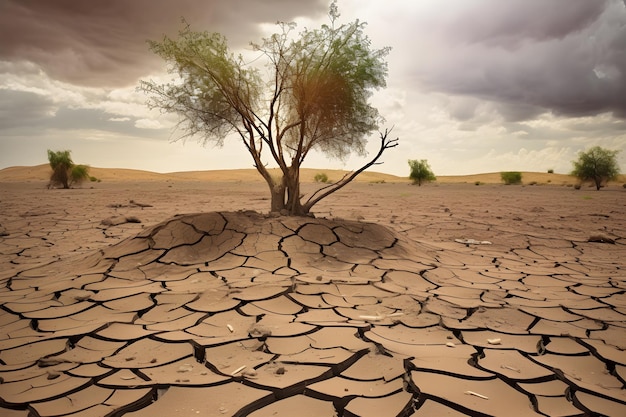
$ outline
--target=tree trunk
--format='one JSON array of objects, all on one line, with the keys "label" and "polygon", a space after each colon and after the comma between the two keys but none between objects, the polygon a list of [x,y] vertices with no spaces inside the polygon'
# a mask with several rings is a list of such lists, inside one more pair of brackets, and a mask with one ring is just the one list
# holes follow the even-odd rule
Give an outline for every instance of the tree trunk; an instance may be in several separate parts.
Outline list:
[{"label": "tree trunk", "polygon": [[284,177],[278,182],[273,181],[268,183],[271,197],[271,213],[283,213],[285,209],[285,192],[286,190]]},{"label": "tree trunk", "polygon": [[290,215],[301,216],[308,215],[309,211],[301,204],[299,166],[291,166],[288,171],[286,178],[287,187],[286,191],[287,195],[287,210]]},{"label": "tree trunk", "polygon": [[286,175],[284,174],[279,182],[274,179],[267,181],[270,190],[271,200],[271,213],[279,213],[283,215],[296,216],[304,216],[309,214],[309,210],[301,204],[299,173],[299,168],[290,167]]}]

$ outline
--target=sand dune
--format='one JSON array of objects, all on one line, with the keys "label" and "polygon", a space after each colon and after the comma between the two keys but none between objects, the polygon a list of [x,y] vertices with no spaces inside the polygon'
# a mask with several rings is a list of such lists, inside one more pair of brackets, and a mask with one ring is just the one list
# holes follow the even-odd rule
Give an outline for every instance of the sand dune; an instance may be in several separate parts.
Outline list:
[{"label": "sand dune", "polygon": [[[90,174],[101,181],[112,182],[137,181],[199,181],[236,182],[262,182],[263,180],[255,169],[188,171],[165,173],[161,173],[139,170],[119,168],[106,168],[90,167]],[[47,181],[51,172],[48,164],[34,166],[15,166],[0,170],[0,182],[24,182]],[[577,183],[577,179],[569,175],[534,172],[522,172],[522,184],[534,184],[571,185]],[[461,183],[478,184],[498,184],[502,183],[499,172],[457,176],[438,176],[435,184]],[[356,178],[355,182],[378,183],[405,183],[410,182],[408,178],[372,171],[365,171]],[[302,182],[314,182],[315,175],[319,173],[325,173],[331,181],[337,181],[350,172],[343,170],[335,170],[308,168],[302,168],[301,173]],[[614,184],[620,184],[626,181],[626,175],[622,175]],[[278,175],[278,168],[274,170]]]}]

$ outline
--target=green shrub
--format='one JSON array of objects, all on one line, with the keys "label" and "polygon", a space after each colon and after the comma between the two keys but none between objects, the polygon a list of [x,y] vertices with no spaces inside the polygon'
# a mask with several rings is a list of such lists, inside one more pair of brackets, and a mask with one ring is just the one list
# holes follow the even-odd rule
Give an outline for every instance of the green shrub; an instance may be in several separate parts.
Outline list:
[{"label": "green shrub", "polygon": [[520,184],[522,181],[522,173],[520,172],[501,172],[501,178],[503,182],[507,185],[516,184]]},{"label": "green shrub", "polygon": [[314,180],[315,182],[328,183],[329,181],[327,174],[323,173],[319,173],[314,176]]}]

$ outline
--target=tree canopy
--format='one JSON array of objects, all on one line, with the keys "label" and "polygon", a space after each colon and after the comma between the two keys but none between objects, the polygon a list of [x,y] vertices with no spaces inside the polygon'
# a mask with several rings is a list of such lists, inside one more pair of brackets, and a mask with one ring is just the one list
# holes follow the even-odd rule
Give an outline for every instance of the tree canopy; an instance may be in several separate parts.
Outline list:
[{"label": "tree canopy", "polygon": [[578,153],[578,160],[572,161],[574,168],[571,175],[578,177],[583,182],[588,181],[592,181],[598,190],[607,182],[616,178],[620,174],[619,166],[617,162],[617,154],[620,152],[616,150],[609,150],[598,146],[594,146],[588,150]]},{"label": "tree canopy", "polygon": [[[268,184],[271,196],[271,211],[299,215],[309,213],[314,204],[347,184],[361,172],[376,163],[385,150],[397,145],[397,139],[388,139],[389,130],[380,133],[380,146],[377,154],[360,168],[335,183],[326,185],[307,197],[301,196],[299,172],[300,166],[312,150],[320,151],[329,157],[342,159],[353,153],[364,156],[368,136],[377,129],[383,120],[378,111],[368,103],[374,90],[386,86],[387,64],[385,59],[391,48],[374,49],[364,31],[365,23],[357,21],[339,25],[337,8],[334,1],[329,10],[330,23],[315,29],[305,29],[296,36],[294,23],[278,23],[280,31],[251,46],[266,64],[265,71],[231,52],[224,36],[218,33],[192,31],[186,23],[175,40],[168,37],[149,43],[151,50],[168,62],[170,71],[179,77],[170,83],[160,84],[153,81],[141,81],[140,88],[149,95],[149,106],[180,115],[179,126],[184,132],[183,138],[194,137],[204,143],[210,142],[221,146],[227,139],[238,138],[251,156],[255,167]],[[283,174],[279,178],[273,177],[267,167],[269,161],[273,161]]]}]

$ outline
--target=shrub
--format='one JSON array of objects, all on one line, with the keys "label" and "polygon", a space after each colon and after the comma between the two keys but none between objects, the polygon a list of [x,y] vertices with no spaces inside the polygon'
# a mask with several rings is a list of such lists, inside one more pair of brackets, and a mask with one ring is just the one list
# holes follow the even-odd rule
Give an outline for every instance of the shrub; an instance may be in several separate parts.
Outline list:
[{"label": "shrub", "polygon": [[580,190],[581,188],[581,184],[575,184],[574,187],[576,190]]},{"label": "shrub", "polygon": [[552,174],[554,173],[554,169],[548,169],[547,173]]},{"label": "shrub", "polygon": [[315,182],[328,183],[329,181],[327,174],[323,173],[319,173],[314,176],[314,180]]},{"label": "shrub", "polygon": [[522,173],[520,172],[501,172],[501,178],[503,182],[507,185],[516,184],[520,184],[522,181]]},{"label": "shrub", "polygon": [[88,173],[89,171],[89,166],[85,165],[75,165],[71,158],[71,151],[67,150],[61,151],[54,151],[48,150],[48,159],[52,172],[50,176],[50,182],[49,186],[60,186],[66,189],[70,188],[74,184],[78,184],[85,180],[90,178]]},{"label": "shrub", "polygon": [[475,181],[474,185],[475,184],[477,186],[481,185],[482,183],[479,181]]}]

